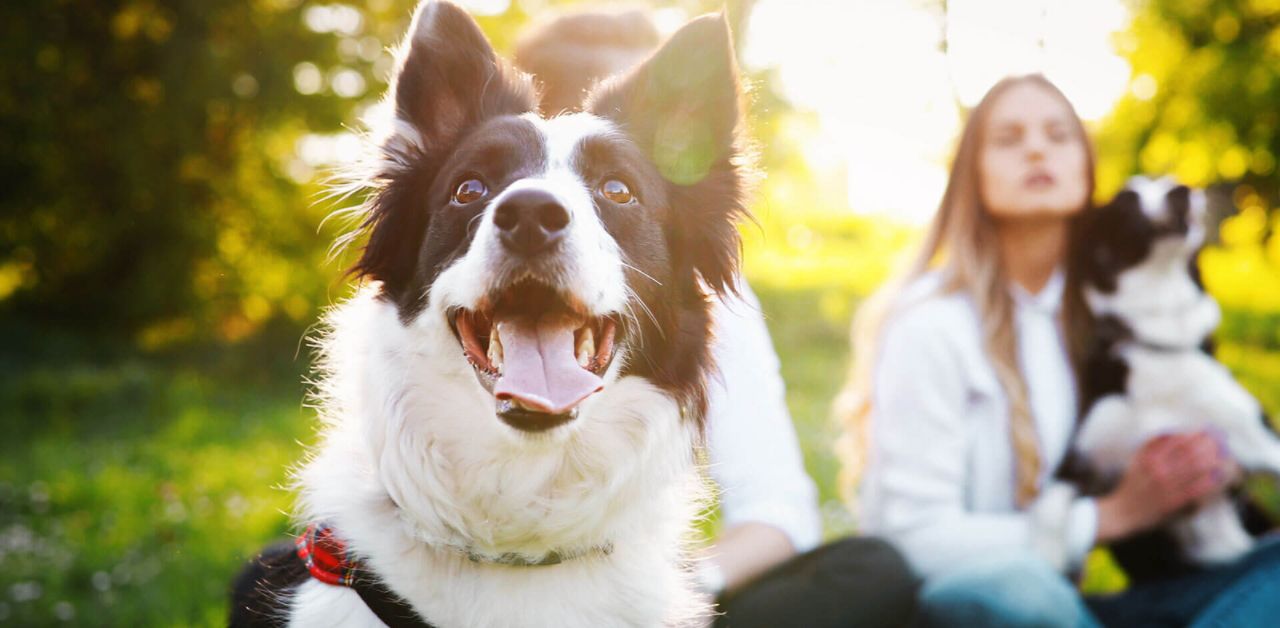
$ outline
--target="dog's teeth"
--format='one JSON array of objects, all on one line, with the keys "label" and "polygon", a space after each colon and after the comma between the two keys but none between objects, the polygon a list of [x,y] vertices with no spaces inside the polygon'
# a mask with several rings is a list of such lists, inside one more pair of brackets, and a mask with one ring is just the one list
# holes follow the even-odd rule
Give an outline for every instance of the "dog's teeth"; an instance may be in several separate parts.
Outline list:
[{"label": "dog's teeth", "polygon": [[578,341],[576,351],[576,356],[578,364],[585,369],[589,369],[595,353],[594,333],[590,326],[584,328]]},{"label": "dog's teeth", "polygon": [[499,326],[495,324],[490,327],[490,335],[487,356],[492,367],[496,370],[500,370],[503,363],[503,350],[499,335]]}]

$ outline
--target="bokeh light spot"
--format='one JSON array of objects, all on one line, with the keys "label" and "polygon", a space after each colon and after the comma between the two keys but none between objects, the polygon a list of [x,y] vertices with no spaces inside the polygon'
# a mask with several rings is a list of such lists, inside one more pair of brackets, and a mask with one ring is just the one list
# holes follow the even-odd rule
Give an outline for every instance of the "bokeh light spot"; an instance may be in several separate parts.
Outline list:
[{"label": "bokeh light spot", "polygon": [[304,95],[312,95],[317,93],[323,88],[323,76],[319,69],[315,64],[308,62],[303,62],[296,65],[293,70],[293,74],[294,86],[297,92]]}]

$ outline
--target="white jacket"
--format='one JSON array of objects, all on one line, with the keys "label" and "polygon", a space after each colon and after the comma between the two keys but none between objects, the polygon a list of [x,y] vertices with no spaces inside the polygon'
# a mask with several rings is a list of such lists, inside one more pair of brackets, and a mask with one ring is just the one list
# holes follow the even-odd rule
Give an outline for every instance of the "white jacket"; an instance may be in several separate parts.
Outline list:
[{"label": "white jacket", "polygon": [[967,295],[941,293],[939,276],[930,274],[908,286],[883,331],[874,377],[870,455],[863,478],[860,511],[864,530],[893,540],[919,574],[929,578],[975,558],[1000,553],[1036,551],[1061,571],[1078,566],[1094,543],[1097,525],[1097,507],[1092,499],[1078,498],[1068,485],[1052,482],[1052,475],[1065,455],[1074,428],[1077,403],[1075,385],[1059,321],[1064,279],[1059,271],[1037,296],[1014,287],[1020,368],[1027,383],[1040,446],[1042,468],[1040,497],[1025,512],[1015,508],[1014,456],[1009,434],[1007,401],[984,350],[976,310]]}]

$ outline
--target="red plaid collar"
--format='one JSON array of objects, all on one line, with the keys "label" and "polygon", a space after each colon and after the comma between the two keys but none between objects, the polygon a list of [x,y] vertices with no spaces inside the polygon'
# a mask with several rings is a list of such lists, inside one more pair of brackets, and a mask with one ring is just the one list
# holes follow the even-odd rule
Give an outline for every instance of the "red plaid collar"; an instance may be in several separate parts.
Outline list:
[{"label": "red plaid collar", "polygon": [[304,563],[312,577],[328,584],[351,587],[362,568],[360,562],[347,554],[346,543],[336,535],[333,529],[322,524],[312,523],[295,542],[298,556]]},{"label": "red plaid collar", "polygon": [[345,542],[337,536],[333,529],[321,523],[312,523],[296,541],[297,554],[312,577],[327,584],[347,587],[355,591],[371,612],[390,628],[434,628],[425,621],[409,603],[385,586],[371,573],[366,577],[364,569],[358,560],[348,554]]}]

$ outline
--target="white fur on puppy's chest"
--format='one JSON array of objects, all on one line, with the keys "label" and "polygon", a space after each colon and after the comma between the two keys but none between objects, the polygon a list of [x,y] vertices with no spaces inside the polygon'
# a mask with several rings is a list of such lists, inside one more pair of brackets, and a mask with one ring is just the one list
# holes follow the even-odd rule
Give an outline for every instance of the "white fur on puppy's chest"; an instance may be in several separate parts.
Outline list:
[{"label": "white fur on puppy's chest", "polygon": [[1237,440],[1230,437],[1232,433],[1254,432],[1262,410],[1250,394],[1241,387],[1221,364],[1197,350],[1170,352],[1131,346],[1122,352],[1130,372],[1125,394],[1105,397],[1097,402],[1086,417],[1077,440],[1077,448],[1105,473],[1112,474],[1122,472],[1133,454],[1149,439],[1162,434],[1193,431],[1214,427],[1226,434],[1233,445]]}]

